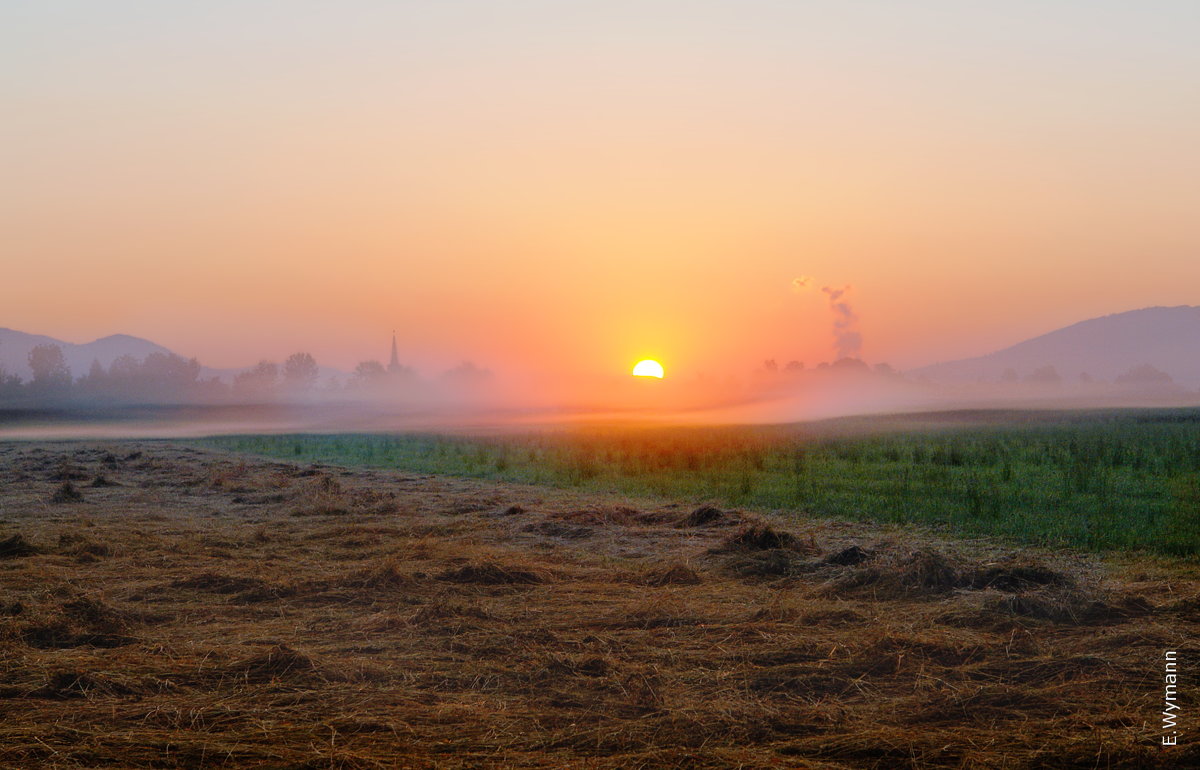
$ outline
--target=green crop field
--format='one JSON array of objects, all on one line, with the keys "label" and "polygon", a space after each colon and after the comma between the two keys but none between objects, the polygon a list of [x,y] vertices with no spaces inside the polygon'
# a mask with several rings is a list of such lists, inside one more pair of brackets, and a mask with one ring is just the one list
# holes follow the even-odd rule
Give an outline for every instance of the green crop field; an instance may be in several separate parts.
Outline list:
[{"label": "green crop field", "polygon": [[305,461],[377,467],[625,493],[731,506],[779,510],[798,516],[933,525],[966,535],[996,535],[1041,545],[1061,544],[1093,550],[1137,550],[1192,557],[1200,553],[1200,409],[1041,413],[975,413],[941,421],[916,418],[865,418],[788,426],[684,428],[606,428],[480,438],[427,434],[257,435],[206,439],[206,443],[235,451]]}]

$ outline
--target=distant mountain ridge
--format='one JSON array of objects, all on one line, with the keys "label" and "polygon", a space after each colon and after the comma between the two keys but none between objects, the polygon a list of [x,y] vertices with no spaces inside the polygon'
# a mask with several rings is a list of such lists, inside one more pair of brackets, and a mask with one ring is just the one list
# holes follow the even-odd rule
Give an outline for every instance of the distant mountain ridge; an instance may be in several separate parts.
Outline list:
[{"label": "distant mountain ridge", "polygon": [[1137,366],[1148,364],[1170,375],[1176,383],[1191,387],[1200,386],[1200,306],[1159,307],[1140,309],[1089,319],[1047,333],[983,356],[934,364],[909,371],[909,375],[942,382],[997,382],[1011,368],[1022,379],[1041,367],[1053,366],[1063,379],[1076,379],[1082,374],[1110,381]]},{"label": "distant mountain ridge", "polygon": [[0,327],[0,365],[5,371],[19,375],[24,379],[29,379],[32,375],[27,359],[29,351],[35,346],[45,344],[57,345],[62,348],[65,360],[73,375],[77,377],[86,374],[93,361],[97,360],[105,367],[110,366],[113,360],[123,355],[129,355],[141,359],[153,352],[172,354],[170,350],[145,339],[122,334],[111,335],[83,344],[68,343],[45,335],[36,335]]},{"label": "distant mountain ridge", "polygon": [[[43,344],[57,345],[62,348],[65,360],[74,377],[86,375],[94,359],[107,369],[119,356],[128,355],[140,360],[154,352],[177,356],[173,351],[146,339],[124,334],[114,334],[83,344],[74,344],[43,335],[31,334],[7,328],[0,328],[0,368],[11,374],[16,374],[27,381],[33,376],[28,364],[28,353],[33,347]],[[222,369],[202,367],[200,379],[217,378],[229,383],[238,372],[250,367]],[[322,381],[330,377],[346,377],[345,373],[332,367],[318,366]]]}]

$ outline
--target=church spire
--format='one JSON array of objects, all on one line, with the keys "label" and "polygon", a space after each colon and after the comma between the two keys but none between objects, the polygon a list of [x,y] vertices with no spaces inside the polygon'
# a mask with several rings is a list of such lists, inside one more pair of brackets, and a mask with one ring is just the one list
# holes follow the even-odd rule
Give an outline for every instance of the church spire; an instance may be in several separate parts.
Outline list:
[{"label": "church spire", "polygon": [[387,368],[389,372],[399,372],[402,368],[398,356],[396,336],[394,329],[391,346],[391,354],[389,363]]}]

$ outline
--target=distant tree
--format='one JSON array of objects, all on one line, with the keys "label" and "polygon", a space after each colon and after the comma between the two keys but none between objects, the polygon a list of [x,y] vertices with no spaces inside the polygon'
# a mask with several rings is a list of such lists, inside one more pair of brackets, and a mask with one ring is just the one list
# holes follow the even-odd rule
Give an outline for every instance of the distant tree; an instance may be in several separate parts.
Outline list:
[{"label": "distant tree", "polygon": [[214,376],[204,380],[200,381],[196,384],[194,392],[197,398],[202,400],[213,401],[221,400],[225,398],[229,395],[231,388],[218,377]]},{"label": "distant tree", "polygon": [[803,362],[795,360],[790,360],[785,366],[783,371],[787,374],[796,374],[803,371],[805,367]]},{"label": "distant tree", "polygon": [[1013,368],[1010,367],[1005,369],[1000,379],[1000,382],[1005,383],[1017,383],[1019,379],[1017,371]]},{"label": "distant tree", "polygon": [[297,352],[288,357],[283,366],[283,379],[286,387],[291,390],[303,392],[308,391],[315,387],[319,377],[319,370],[314,358],[310,354],[303,352]]},{"label": "distant tree", "polygon": [[89,372],[84,378],[97,383],[103,381],[107,375],[107,371],[97,358],[93,360],[89,368]]},{"label": "distant tree", "polygon": [[411,381],[416,378],[417,373],[414,368],[403,364],[390,364],[387,368],[387,373],[390,379],[397,382],[402,382]]},{"label": "distant tree", "polygon": [[351,384],[355,387],[377,387],[387,380],[387,371],[379,361],[370,360],[361,362],[357,365],[353,373]]},{"label": "distant tree", "polygon": [[1081,372],[1078,377],[1079,381],[1084,384],[1090,384],[1093,380],[1092,376],[1087,372]]},{"label": "distant tree", "polygon": [[1172,383],[1173,379],[1170,375],[1148,364],[1144,364],[1130,368],[1126,373],[1115,378],[1116,384],[1131,385],[1163,385]]},{"label": "distant tree", "polygon": [[879,363],[874,366],[874,371],[881,376],[889,377],[893,377],[898,374],[892,366],[886,363]]},{"label": "distant tree", "polygon": [[6,399],[18,396],[20,392],[21,379],[19,375],[8,373],[3,366],[0,366],[0,399]]},{"label": "distant tree", "polygon": [[93,359],[87,374],[77,379],[76,385],[84,392],[91,395],[98,395],[102,393],[107,389],[108,379],[108,375],[107,371],[98,359]]},{"label": "distant tree", "polygon": [[1056,384],[1061,382],[1061,377],[1053,365],[1047,365],[1037,369],[1028,376],[1026,382],[1041,384]]},{"label": "distant tree", "polygon": [[263,360],[254,367],[238,374],[234,377],[233,388],[234,394],[240,397],[249,397],[260,398],[270,396],[273,392],[277,384],[279,367],[275,363]]},{"label": "distant tree", "polygon": [[448,384],[471,387],[479,385],[490,379],[492,375],[489,370],[481,368],[469,361],[465,361],[457,366],[445,372],[442,376],[442,380]]},{"label": "distant tree", "polygon": [[774,374],[778,373],[779,368],[776,360],[772,358],[764,361],[763,368],[768,374]]},{"label": "distant tree", "polygon": [[153,352],[144,357],[137,375],[136,389],[146,396],[178,399],[187,396],[196,389],[201,367],[196,359],[185,359],[171,353]]},{"label": "distant tree", "polygon": [[34,389],[45,392],[47,391],[64,390],[71,385],[72,377],[69,369],[66,364],[61,347],[57,345],[47,344],[40,344],[31,349],[28,355],[28,362],[33,374],[31,385]]},{"label": "distant tree", "polygon": [[15,374],[9,374],[2,365],[0,368],[0,399],[6,399],[19,395],[20,391],[21,378]]},{"label": "distant tree", "polygon": [[0,367],[0,399],[4,399],[13,398],[19,395],[21,391],[21,376],[7,373],[7,371]]},{"label": "distant tree", "polygon": [[107,375],[110,383],[115,388],[124,389],[132,387],[140,375],[141,369],[141,363],[134,357],[128,354],[119,356],[110,364]]},{"label": "distant tree", "polygon": [[92,395],[101,395],[121,401],[156,402],[180,402],[202,395],[211,394],[212,386],[201,382],[199,378],[201,367],[196,359],[186,359],[170,353],[152,352],[140,360],[130,355],[116,357],[107,370],[95,359],[87,374],[79,380],[80,388]]},{"label": "distant tree", "polygon": [[830,368],[845,372],[862,372],[869,371],[869,367],[865,362],[860,359],[852,357],[843,357],[830,364]]}]

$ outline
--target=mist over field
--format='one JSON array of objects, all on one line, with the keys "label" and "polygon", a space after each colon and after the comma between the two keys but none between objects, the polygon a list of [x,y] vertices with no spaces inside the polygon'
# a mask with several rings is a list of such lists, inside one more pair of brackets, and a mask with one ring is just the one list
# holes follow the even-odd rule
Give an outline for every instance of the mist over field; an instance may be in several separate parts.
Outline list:
[{"label": "mist over field", "polygon": [[[512,368],[497,373],[467,361],[434,377],[403,364],[395,347],[388,365],[369,359],[348,373],[321,367],[309,353],[294,353],[281,364],[265,361],[243,370],[213,371],[144,340],[117,336],[83,346],[0,329],[0,430],[6,435],[69,435],[74,420],[91,436],[112,430],[155,435],[272,431],[495,429],[622,421],[670,424],[789,423],[856,414],[998,408],[1052,409],[1194,405],[1199,401],[1200,307],[1145,309],[1094,319],[973,359],[930,365],[906,373],[849,356],[811,366],[768,359],[755,370],[718,377],[697,376],[656,379],[618,374],[571,382],[541,383]],[[835,308],[834,336],[842,345],[861,344],[848,308]],[[831,305],[839,304],[839,293],[830,292]]]}]

